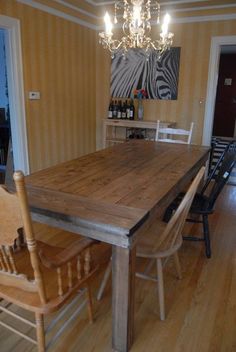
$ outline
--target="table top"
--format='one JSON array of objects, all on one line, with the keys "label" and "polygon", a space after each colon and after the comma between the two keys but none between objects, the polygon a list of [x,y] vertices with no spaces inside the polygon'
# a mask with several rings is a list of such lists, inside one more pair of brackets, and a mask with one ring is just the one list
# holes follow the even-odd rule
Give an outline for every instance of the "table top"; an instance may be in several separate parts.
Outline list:
[{"label": "table top", "polygon": [[103,240],[107,242],[126,247],[130,245],[132,236],[145,221],[158,209],[165,207],[189,182],[208,158],[209,148],[201,146],[161,143],[139,140],[133,140],[126,143],[111,147],[37,172],[26,177],[26,184],[32,213],[38,215],[38,220],[43,216],[49,224],[52,217],[62,224],[71,224],[71,231],[77,229],[84,235]]}]

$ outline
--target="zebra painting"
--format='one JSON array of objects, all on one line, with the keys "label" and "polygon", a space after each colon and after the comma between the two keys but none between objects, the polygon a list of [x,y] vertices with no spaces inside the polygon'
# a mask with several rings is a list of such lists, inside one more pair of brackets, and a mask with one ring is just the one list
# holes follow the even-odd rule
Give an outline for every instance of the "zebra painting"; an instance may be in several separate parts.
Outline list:
[{"label": "zebra painting", "polygon": [[145,54],[141,49],[132,49],[128,51],[125,58],[119,53],[112,59],[111,70],[111,82],[110,89],[112,97],[129,98],[133,97],[133,93],[135,89],[145,89],[148,95],[148,99],[157,99],[176,100],[178,93],[178,79],[179,73],[180,51],[180,47],[174,47],[164,53],[160,59],[158,59],[158,54],[153,50],[150,55],[148,61]]}]

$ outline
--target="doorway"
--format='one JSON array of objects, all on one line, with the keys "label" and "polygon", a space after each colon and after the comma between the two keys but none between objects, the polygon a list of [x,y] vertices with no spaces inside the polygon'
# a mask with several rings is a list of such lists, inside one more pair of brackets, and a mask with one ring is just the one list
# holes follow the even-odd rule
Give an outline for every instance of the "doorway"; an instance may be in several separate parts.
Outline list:
[{"label": "doorway", "polygon": [[217,86],[218,78],[219,66],[221,47],[225,45],[236,45],[236,36],[224,36],[222,37],[213,37],[211,43],[210,56],[208,74],[207,92],[206,101],[204,121],[202,143],[203,145],[210,146],[211,142],[213,126],[214,113],[215,107],[215,102]]},{"label": "doorway", "polygon": [[24,95],[23,74],[22,57],[21,50],[20,21],[11,17],[0,15],[0,29],[4,31],[6,66],[9,106],[9,113],[11,121],[11,131],[14,169],[21,170],[27,175],[29,172],[28,147],[26,130],[25,107]]},{"label": "doorway", "polygon": [[[227,54],[227,52],[224,52],[224,46],[236,46],[236,36],[224,36],[222,37],[213,37],[211,42],[210,57],[209,63],[208,78],[207,91],[205,113],[203,131],[202,144],[207,146],[211,145],[213,130],[216,100],[217,89],[218,83],[219,70],[220,58],[221,54]],[[234,168],[228,183],[236,184],[236,168]],[[220,140],[219,148],[224,147],[226,142]],[[230,85],[233,81],[227,80],[225,83]],[[236,130],[232,126],[228,129],[235,131]],[[232,140],[232,137],[227,137],[231,140]],[[229,49],[225,47],[227,51]],[[223,132],[217,132],[221,134]],[[224,77],[227,78],[232,78],[230,77]]]},{"label": "doorway", "polygon": [[13,169],[13,160],[11,144],[10,114],[9,107],[8,91],[7,68],[6,61],[5,38],[5,30],[0,28],[0,183],[5,183],[6,167],[12,173]]},{"label": "doorway", "polygon": [[236,134],[235,122],[236,120],[236,58],[236,45],[229,46],[221,46],[219,69],[218,78],[217,91],[216,95],[214,116],[213,125],[213,137],[220,137],[231,140],[235,138]]}]

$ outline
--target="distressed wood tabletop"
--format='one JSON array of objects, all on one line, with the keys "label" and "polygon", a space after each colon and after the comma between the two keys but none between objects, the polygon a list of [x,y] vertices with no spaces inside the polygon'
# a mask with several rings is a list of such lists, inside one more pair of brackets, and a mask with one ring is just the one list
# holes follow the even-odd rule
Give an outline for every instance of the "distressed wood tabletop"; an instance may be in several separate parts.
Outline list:
[{"label": "distressed wood tabletop", "polygon": [[108,235],[99,234],[99,239],[114,244],[119,244],[123,246],[129,246],[131,242],[130,237],[155,209],[165,207],[191,179],[207,157],[209,148],[198,146],[175,145],[169,144],[135,140],[72,160],[35,173],[25,178],[32,212],[40,217],[44,216],[53,217],[59,221],[66,222],[79,227],[79,232],[83,226],[86,234],[94,237],[92,230]]},{"label": "distressed wood tabletop", "polygon": [[190,182],[197,173],[201,166],[205,164],[208,158],[209,148],[200,146],[162,143],[140,140],[134,140],[69,161],[35,173],[26,177],[26,183],[32,215],[35,220],[39,221],[112,244],[112,345],[113,351],[126,352],[130,350],[133,341],[134,321],[135,265],[136,251],[136,238],[140,233],[148,235],[148,227],[156,216],[163,212],[165,208]]}]

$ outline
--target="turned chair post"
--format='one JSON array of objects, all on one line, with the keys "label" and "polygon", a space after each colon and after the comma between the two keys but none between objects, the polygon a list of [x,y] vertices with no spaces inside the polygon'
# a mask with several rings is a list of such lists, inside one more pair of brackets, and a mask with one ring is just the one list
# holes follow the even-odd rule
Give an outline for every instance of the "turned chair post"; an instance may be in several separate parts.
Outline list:
[{"label": "turned chair post", "polygon": [[43,314],[37,313],[35,313],[36,331],[37,340],[38,344],[38,352],[44,352],[46,351],[45,346],[45,341],[44,324],[44,319]]},{"label": "turned chair post", "polygon": [[47,300],[41,271],[40,269],[38,255],[36,249],[36,242],[34,236],[33,228],[29,209],[28,200],[25,188],[24,176],[21,171],[15,172],[13,177],[15,182],[17,193],[19,200],[22,216],[27,245],[30,254],[32,266],[34,271],[35,280],[37,284],[39,289],[39,293],[42,303],[46,303]]}]

